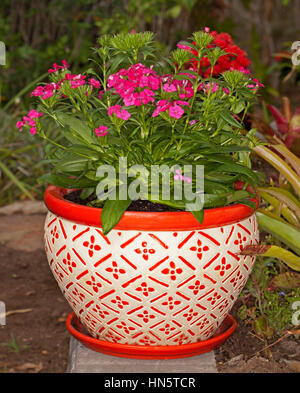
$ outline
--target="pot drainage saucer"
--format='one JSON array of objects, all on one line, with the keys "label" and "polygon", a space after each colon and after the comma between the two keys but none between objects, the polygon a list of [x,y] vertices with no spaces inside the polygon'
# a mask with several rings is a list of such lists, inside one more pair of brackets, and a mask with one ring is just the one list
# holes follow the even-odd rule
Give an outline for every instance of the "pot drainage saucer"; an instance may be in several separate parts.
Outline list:
[{"label": "pot drainage saucer", "polygon": [[73,311],[68,317],[66,323],[67,328],[74,337],[88,348],[108,355],[128,358],[151,359],[164,359],[181,358],[199,355],[203,353],[209,352],[215,349],[224,343],[233,333],[237,327],[237,323],[233,316],[228,315],[223,322],[214,336],[206,340],[190,344],[175,345],[169,346],[158,346],[136,345],[114,343],[97,339],[89,335]]}]

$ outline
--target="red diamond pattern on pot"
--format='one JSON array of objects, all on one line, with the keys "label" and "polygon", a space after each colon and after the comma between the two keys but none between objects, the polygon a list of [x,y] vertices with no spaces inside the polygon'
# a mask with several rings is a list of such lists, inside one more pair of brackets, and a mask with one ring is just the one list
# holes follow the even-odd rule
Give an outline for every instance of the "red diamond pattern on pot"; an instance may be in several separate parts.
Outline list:
[{"label": "red diamond pattern on pot", "polygon": [[118,309],[124,309],[124,307],[129,305],[129,302],[125,300],[122,300],[120,296],[116,296],[115,298],[111,300],[111,303],[115,305]]},{"label": "red diamond pattern on pot", "polygon": [[99,244],[95,244],[95,236],[91,235],[89,240],[84,241],[83,244],[84,247],[88,248],[88,253],[91,258],[94,254],[94,252],[99,251],[101,250],[101,246],[100,248]]},{"label": "red diamond pattern on pot", "polygon": [[99,319],[107,320],[107,317],[111,314],[97,303],[92,309],[92,311],[96,314]]},{"label": "red diamond pattern on pot", "polygon": [[202,260],[202,257],[205,252],[209,251],[209,247],[207,245],[203,245],[201,240],[199,238],[196,245],[191,247],[190,248],[191,251],[196,252],[197,256],[200,261]]},{"label": "red diamond pattern on pot", "polygon": [[148,261],[149,257],[151,254],[155,254],[155,249],[147,247],[147,243],[148,242],[144,241],[141,243],[141,247],[136,249],[135,250],[136,253],[142,255],[142,256],[145,261]]},{"label": "red diamond pattern on pot", "polygon": [[152,339],[154,338],[149,336],[145,335],[137,341],[139,342],[139,343],[143,345],[149,346],[150,345],[155,345],[158,343]]},{"label": "red diamond pattern on pot", "polygon": [[66,266],[67,270],[69,270],[70,273],[72,273],[74,268],[76,267],[76,262],[73,262],[75,261],[71,259],[71,256],[69,252],[68,252],[66,257],[64,259],[63,257],[63,262]]},{"label": "red diamond pattern on pot", "polygon": [[258,244],[257,224],[255,216],[220,228],[211,228],[200,230],[168,232],[152,231],[135,231],[113,230],[105,237],[100,229],[72,222],[48,212],[45,224],[45,248],[50,268],[68,302],[89,332],[94,337],[112,342],[142,345],[179,345],[196,342],[210,337],[220,325],[236,300],[251,271],[255,258],[239,255],[240,250],[247,244]]},{"label": "red diamond pattern on pot", "polygon": [[151,294],[155,292],[155,288],[154,290],[153,286],[148,285],[146,281],[143,281],[139,286],[135,288],[135,291],[139,292],[142,296],[147,297],[151,295]]}]

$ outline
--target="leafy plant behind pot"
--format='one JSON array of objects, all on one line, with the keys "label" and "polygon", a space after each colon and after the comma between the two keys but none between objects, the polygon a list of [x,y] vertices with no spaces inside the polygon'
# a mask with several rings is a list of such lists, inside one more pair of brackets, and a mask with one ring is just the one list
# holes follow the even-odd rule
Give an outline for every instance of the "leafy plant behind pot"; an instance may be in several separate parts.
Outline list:
[{"label": "leafy plant behind pot", "polygon": [[265,160],[277,170],[278,170],[284,180],[277,187],[273,186],[259,187],[258,190],[262,198],[265,203],[266,207],[258,209],[257,213],[257,217],[260,228],[270,234],[285,246],[285,248],[275,244],[271,245],[251,246],[246,247],[241,253],[245,255],[259,255],[277,258],[285,262],[293,270],[300,271],[300,167],[300,159],[291,152],[283,145],[272,145],[270,146],[256,146],[254,150],[258,156]]}]

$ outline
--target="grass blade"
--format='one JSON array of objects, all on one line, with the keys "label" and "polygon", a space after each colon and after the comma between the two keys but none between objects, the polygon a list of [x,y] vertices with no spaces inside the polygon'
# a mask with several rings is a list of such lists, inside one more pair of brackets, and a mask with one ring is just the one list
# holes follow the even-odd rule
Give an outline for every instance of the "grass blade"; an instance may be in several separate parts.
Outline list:
[{"label": "grass blade", "polygon": [[35,199],[32,194],[28,191],[25,185],[14,175],[4,163],[0,162],[0,169],[5,173],[7,177],[11,179],[14,184],[31,200],[35,200]]}]

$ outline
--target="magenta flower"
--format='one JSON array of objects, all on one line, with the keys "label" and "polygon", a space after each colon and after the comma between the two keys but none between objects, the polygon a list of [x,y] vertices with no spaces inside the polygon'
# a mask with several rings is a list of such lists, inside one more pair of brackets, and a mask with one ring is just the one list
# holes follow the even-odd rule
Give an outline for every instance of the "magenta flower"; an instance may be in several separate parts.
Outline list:
[{"label": "magenta flower", "polygon": [[154,98],[153,98],[155,94],[153,90],[147,89],[147,88],[142,91],[141,91],[140,95],[139,95],[142,102],[142,103],[146,105],[147,103],[155,101],[154,100]]},{"label": "magenta flower", "polygon": [[27,115],[28,117],[32,119],[37,118],[43,116],[43,113],[39,112],[38,112],[34,109],[32,110],[30,110]]},{"label": "magenta flower", "polygon": [[27,116],[24,116],[23,119],[24,123],[28,125],[29,126],[35,126],[35,120],[34,120],[31,118]]},{"label": "magenta flower", "polygon": [[64,70],[68,68],[69,68],[69,66],[67,62],[65,61],[67,60],[62,60],[62,66],[60,66],[55,63],[54,63],[52,67],[54,68],[48,70],[48,73],[52,73],[57,72],[60,70]]},{"label": "magenta flower", "polygon": [[96,135],[99,137],[102,137],[104,136],[108,133],[107,129],[108,131],[108,127],[106,126],[100,125],[102,126],[100,126],[94,130]]},{"label": "magenta flower", "polygon": [[176,87],[175,83],[170,83],[172,84],[166,83],[163,86],[163,90],[167,92],[175,92],[177,91],[177,87]]},{"label": "magenta flower", "polygon": [[101,83],[97,80],[93,78],[91,78],[88,80],[90,85],[96,88],[100,88],[101,87]]},{"label": "magenta flower", "polygon": [[116,114],[118,112],[120,112],[121,106],[122,105],[113,105],[115,106],[110,106],[108,109],[108,115],[111,116],[115,113]]},{"label": "magenta flower", "polygon": [[72,89],[78,88],[79,87],[85,84],[85,80],[86,76],[81,74],[75,74],[73,75],[68,73],[68,74],[65,75],[65,80],[68,80],[70,83]]},{"label": "magenta flower", "polygon": [[179,100],[175,100],[173,103],[173,104],[180,105],[186,105],[190,107],[190,104],[186,101]]},{"label": "magenta flower", "polygon": [[260,83],[258,79],[254,78],[251,80],[255,83],[252,84],[249,84],[247,87],[252,90],[255,91],[259,89],[259,87],[263,87],[265,86],[261,83]]},{"label": "magenta flower", "polygon": [[156,117],[157,116],[162,112],[164,112],[168,110],[171,106],[172,105],[170,101],[166,100],[159,100],[157,103],[158,106],[157,107],[154,111],[152,115],[152,117]]},{"label": "magenta flower", "polygon": [[169,109],[169,113],[170,117],[172,117],[176,119],[180,119],[182,116],[184,112],[184,111],[180,106],[175,104],[176,105],[171,106]]},{"label": "magenta flower", "polygon": [[17,121],[16,126],[19,130],[20,131],[22,131],[22,129],[25,124],[25,122],[21,121]]},{"label": "magenta flower", "polygon": [[216,83],[212,83],[208,82],[206,83],[201,83],[198,88],[198,90],[203,90],[207,95],[209,92],[213,93],[217,91],[218,91],[219,85]]},{"label": "magenta flower", "polygon": [[34,90],[32,91],[31,96],[39,96],[44,100],[52,96],[55,90],[59,89],[59,85],[53,82],[43,86],[39,86]]},{"label": "magenta flower", "polygon": [[139,63],[138,64],[132,65],[127,69],[122,69],[118,72],[109,76],[108,81],[108,88],[114,88],[117,94],[119,94],[122,99],[125,106],[139,106],[143,104],[145,105],[154,101],[155,91],[159,89],[161,85],[161,78],[152,70],[152,66],[149,68]]},{"label": "magenta flower", "polygon": [[23,127],[26,126],[30,127],[30,133],[33,135],[37,134],[36,133],[36,122],[34,119],[38,118],[44,115],[42,114],[44,113],[38,112],[34,109],[32,110],[30,110],[27,115],[23,116],[22,122],[20,119],[16,124],[16,127],[20,130],[18,131],[22,131]]},{"label": "magenta flower", "polygon": [[140,93],[132,93],[134,94],[130,94],[124,95],[123,100],[125,106],[140,106],[141,104],[141,100],[139,94]]},{"label": "magenta flower", "polygon": [[124,120],[128,120],[129,119],[131,115],[127,110],[123,109],[120,108],[123,108],[119,105],[115,105],[108,108],[108,115],[111,116],[114,114],[119,118]]},{"label": "magenta flower", "polygon": [[183,49],[189,51],[190,49],[190,47],[186,45],[179,43],[177,45],[178,48]]},{"label": "magenta flower", "polygon": [[118,115],[116,112],[116,116],[124,120],[128,120],[130,118],[131,114],[126,110],[125,109],[121,109],[120,113]]}]

